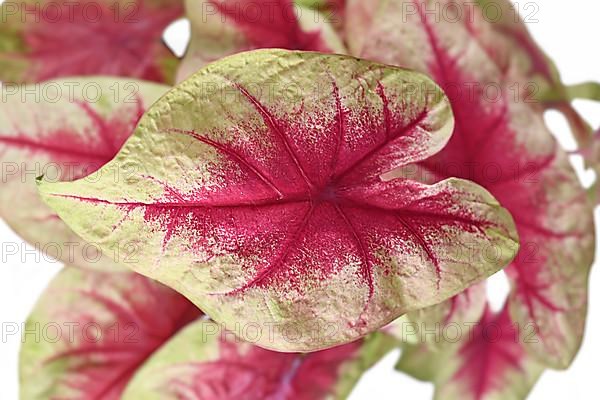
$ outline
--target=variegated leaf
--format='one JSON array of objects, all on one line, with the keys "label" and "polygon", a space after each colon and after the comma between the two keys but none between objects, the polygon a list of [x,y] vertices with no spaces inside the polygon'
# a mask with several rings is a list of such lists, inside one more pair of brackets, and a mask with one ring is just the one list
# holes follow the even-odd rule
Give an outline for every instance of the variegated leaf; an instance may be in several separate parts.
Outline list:
[{"label": "variegated leaf", "polygon": [[[21,236],[39,250],[63,262],[84,267],[101,268],[117,268],[118,264],[135,257],[137,250],[132,243],[126,253],[103,252],[98,244],[85,242],[62,222],[56,214],[42,202],[36,189],[36,177],[43,175],[50,181],[67,181],[87,177],[92,181],[98,178],[96,171],[115,156],[125,141],[129,138],[146,108],[169,89],[165,86],[134,80],[95,77],[67,79],[26,86],[8,85],[3,88],[4,99],[0,112],[0,155],[2,159],[2,167],[0,185],[0,216]],[[129,177],[134,172],[124,165],[119,174],[110,177],[114,184]]]},{"label": "variegated leaf", "polygon": [[[438,155],[393,176],[406,176],[432,183],[453,176],[472,180],[487,188],[514,216],[521,240],[521,251],[507,270],[513,286],[510,297],[511,319],[524,325],[534,324],[539,328],[538,342],[525,344],[532,355],[547,364],[557,368],[566,368],[575,356],[582,340],[587,306],[587,281],[594,254],[594,231],[591,205],[566,156],[545,126],[540,109],[515,93],[512,85],[520,79],[514,63],[500,64],[485,39],[492,29],[482,16],[468,14],[473,5],[448,0],[412,1],[406,0],[380,1],[367,6],[364,2],[353,0],[349,4],[347,25],[350,49],[355,55],[428,73],[444,89],[452,104],[456,120],[455,132],[448,146]],[[456,11],[449,17],[426,11],[434,9]]]},{"label": "variegated leaf", "polygon": [[[467,181],[450,179],[431,186],[408,179],[383,179],[401,167],[430,157],[444,146],[453,127],[451,111],[444,95],[427,77],[416,73],[349,57],[273,50],[239,54],[208,66],[163,97],[143,118],[136,132],[115,160],[102,168],[99,181],[82,180],[71,183],[39,182],[42,196],[76,232],[111,252],[134,240],[141,248],[139,259],[131,267],[180,291],[216,320],[232,330],[249,323],[273,328],[272,338],[260,337],[259,346],[286,351],[313,351],[352,341],[380,328],[406,312],[441,302],[497,271],[512,259],[518,247],[511,216],[483,189]],[[137,166],[144,172],[116,185],[102,178],[114,173],[123,165]],[[485,252],[495,249],[493,258]]]}]

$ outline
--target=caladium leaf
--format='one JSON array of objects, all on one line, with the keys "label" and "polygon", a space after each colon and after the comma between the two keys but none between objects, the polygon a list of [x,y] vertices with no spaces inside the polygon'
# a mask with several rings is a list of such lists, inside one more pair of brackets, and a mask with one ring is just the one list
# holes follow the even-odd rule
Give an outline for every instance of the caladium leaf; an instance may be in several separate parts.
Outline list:
[{"label": "caladium leaf", "polygon": [[68,76],[111,75],[171,83],[173,80],[177,59],[162,41],[163,32],[168,25],[183,15],[183,4],[181,0],[90,0],[76,2],[61,0],[28,0],[19,2],[5,1],[0,8],[0,80],[21,83],[30,83]]},{"label": "caladium leaf", "polygon": [[402,318],[394,322],[386,329],[386,333],[395,337],[403,343],[414,344],[424,344],[433,349],[444,347],[449,343],[456,343],[464,331],[472,329],[475,322],[481,319],[487,302],[486,297],[486,288],[484,283],[479,283],[446,301],[436,305],[408,313]]},{"label": "caladium leaf", "polygon": [[[482,45],[489,49],[489,53],[506,73],[519,73],[523,79],[527,79],[539,86],[535,89],[538,99],[545,101],[563,101],[578,98],[600,99],[596,83],[580,84],[570,87],[563,84],[558,69],[553,61],[536,42],[527,28],[527,23],[537,22],[536,16],[537,11],[531,8],[526,16],[518,6],[509,0],[476,0],[478,7],[474,11],[481,14],[486,23],[491,29],[488,34],[480,35]],[[545,95],[554,94],[546,99]]]},{"label": "caladium leaf", "polygon": [[346,52],[345,47],[325,16],[296,4],[291,0],[186,0],[186,11],[191,24],[191,40],[178,72],[178,82],[182,81],[207,64],[227,56],[244,51],[263,48],[279,48],[293,50],[309,50],[342,54]]},{"label": "caladium leaf", "polygon": [[343,34],[344,17],[346,4],[346,0],[295,0],[296,4],[312,9],[321,11],[323,16],[329,21],[330,21],[335,28]]},{"label": "caladium leaf", "polygon": [[169,288],[133,272],[119,272],[107,273],[71,267],[65,267],[51,283],[38,302],[26,323],[23,345],[20,356],[21,400],[67,399],[96,400],[117,400],[135,372],[155,350],[168,340],[187,324],[201,316],[200,310],[182,296]]},{"label": "caladium leaf", "polygon": [[[352,341],[385,325],[406,312],[441,302],[504,267],[518,247],[511,216],[485,191],[470,182],[452,179],[431,186],[407,179],[383,180],[381,175],[428,157],[444,146],[453,127],[451,111],[443,93],[424,75],[349,57],[280,50],[258,51],[231,56],[204,69],[160,99],[141,121],[136,132],[114,161],[101,168],[100,180],[65,183],[39,182],[40,194],[78,234],[113,251],[134,238],[140,247],[137,262],[127,265],[180,291],[217,321],[249,340],[241,325],[254,324],[273,332],[258,339],[259,346],[286,351],[312,351]],[[142,173],[116,185],[105,178],[123,165],[137,166]],[[480,250],[494,247],[498,255],[489,258]]]},{"label": "caladium leaf", "polygon": [[189,326],[157,352],[131,382],[123,396],[123,400],[164,400],[243,399],[313,400],[346,398],[363,373],[394,347],[395,341],[383,334],[377,333],[355,342],[327,350],[306,354],[272,352],[239,340],[229,332],[225,332],[215,322],[199,321]]},{"label": "caladium leaf", "polygon": [[487,308],[482,318],[472,330],[464,334],[464,340],[454,345],[449,345],[438,351],[434,351],[426,345],[411,346],[404,349],[397,368],[419,379],[433,382],[436,388],[434,399],[445,400],[524,400],[543,372],[544,367],[533,359],[525,350],[521,344],[528,337],[512,321],[506,310],[496,315]]},{"label": "caladium leaf", "polygon": [[[136,252],[132,246],[126,254],[103,253],[98,245],[84,242],[61,221],[56,214],[41,201],[36,189],[35,181],[38,176],[45,175],[48,180],[63,181],[79,179],[93,173],[115,156],[125,141],[130,136],[146,108],[169,89],[165,86],[139,81],[97,77],[81,79],[68,79],[28,86],[8,85],[3,89],[5,98],[0,111],[0,155],[3,161],[0,185],[0,216],[21,236],[40,250],[63,262],[85,267],[114,268]],[[110,178],[115,182],[127,178],[132,172],[123,167],[120,175]]]},{"label": "caladium leaf", "polygon": [[[481,36],[483,47],[496,50],[488,52],[503,70],[509,73],[515,72],[520,74],[522,78],[534,79],[536,83],[546,86],[562,86],[558,70],[552,61],[537,44],[529,32],[519,9],[509,0],[477,0],[478,8],[474,9],[476,13],[481,12],[485,25],[489,28],[487,33]],[[525,16],[527,20],[535,18],[534,16]],[[515,71],[508,72],[512,67]]]},{"label": "caladium leaf", "polygon": [[488,49],[488,53],[496,60],[502,69],[508,73],[515,72],[521,75],[521,84],[524,90],[519,90],[523,95],[530,98],[535,98],[544,109],[555,109],[563,113],[569,122],[573,133],[580,146],[584,149],[591,145],[590,136],[593,131],[572,105],[571,101],[578,98],[600,101],[600,84],[592,82],[568,86],[563,83],[555,64],[536,43],[527,28],[526,23],[530,19],[536,18],[533,14],[527,15],[525,21],[521,16],[518,7],[509,0],[476,0],[482,10],[484,18],[492,28],[491,35],[481,35],[481,43]]},{"label": "caladium leaf", "polygon": [[[600,176],[600,128],[593,134],[591,143],[585,148],[578,151],[579,155],[583,156],[586,163],[596,174],[596,178]],[[592,203],[596,205],[600,204],[600,183],[597,178],[593,185],[587,190]]]},{"label": "caladium leaf", "polygon": [[[522,325],[535,324],[539,330],[536,342],[523,344],[541,361],[557,368],[568,366],[578,350],[583,334],[586,313],[588,276],[594,253],[594,234],[592,209],[565,153],[561,150],[544,124],[540,109],[511,92],[512,79],[490,54],[490,49],[480,43],[480,32],[486,29],[483,17],[473,18],[467,10],[474,8],[455,1],[398,1],[381,2],[363,12],[364,3],[354,0],[349,3],[347,29],[350,48],[355,55],[428,73],[447,92],[455,113],[456,128],[452,139],[442,152],[415,167],[408,168],[396,175],[410,174],[429,183],[452,176],[470,179],[487,188],[514,216],[521,240],[521,251],[507,270],[513,286],[510,298],[510,317]],[[442,18],[425,10],[460,10],[458,19]],[[495,96],[488,93],[489,87],[496,88]]]}]

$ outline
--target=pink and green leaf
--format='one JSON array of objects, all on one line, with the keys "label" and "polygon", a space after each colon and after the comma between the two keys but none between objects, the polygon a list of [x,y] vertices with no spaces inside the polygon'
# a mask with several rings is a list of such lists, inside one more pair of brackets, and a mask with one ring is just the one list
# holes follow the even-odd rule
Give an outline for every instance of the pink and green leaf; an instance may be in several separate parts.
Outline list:
[{"label": "pink and green leaf", "polygon": [[[600,101],[600,85],[596,82],[588,82],[571,86],[567,86],[563,83],[557,68],[552,60],[537,44],[530,33],[525,22],[519,15],[518,6],[513,4],[510,0],[478,0],[486,20],[492,22],[492,35],[487,36],[483,43],[505,70],[514,70],[522,76],[522,83],[535,90],[533,96],[544,109],[555,109],[563,113],[570,125],[575,138],[583,150],[591,145],[591,137],[592,130],[572,105],[571,101],[579,98]],[[525,92],[525,96],[531,96]]]},{"label": "pink and green leaf", "polygon": [[106,75],[137,78],[151,81],[172,83],[178,61],[161,39],[167,26],[183,15],[183,4],[181,0],[100,0],[75,2],[59,0],[28,0],[20,2],[6,1],[0,8],[2,23],[0,30],[0,80],[5,82],[30,83],[68,76]]},{"label": "pink and green leaf", "polygon": [[[151,108],[117,158],[102,168],[98,181],[82,180],[70,183],[39,182],[40,195],[81,237],[101,244],[106,251],[125,251],[120,247],[133,241],[140,249],[136,262],[128,264],[136,271],[167,284],[188,297],[215,320],[235,332],[236,326],[251,323],[274,329],[272,338],[261,337],[258,346],[287,351],[313,351],[351,342],[383,326],[407,312],[442,302],[499,270],[512,260],[518,246],[512,218],[485,190],[467,181],[452,179],[429,185],[408,179],[382,179],[403,166],[423,160],[439,151],[448,140],[453,127],[452,113],[444,94],[425,75],[349,57],[280,50],[261,51],[239,54],[210,65],[168,93]],[[116,184],[107,178],[124,164],[142,172]],[[497,249],[496,257],[486,257],[482,249]],[[415,87],[428,95],[415,94]]]},{"label": "pink and green leaf", "polygon": [[187,16],[191,23],[191,40],[178,72],[178,81],[182,81],[204,66],[227,56],[249,50],[265,48],[279,48],[293,50],[315,51],[344,54],[346,50],[342,42],[325,16],[314,10],[295,4],[293,0],[210,0],[206,1],[186,0]]},{"label": "pink and green leaf", "polygon": [[295,0],[295,4],[308,8],[321,11],[322,15],[341,33],[343,33],[345,11],[347,0]]},{"label": "pink and green leaf", "polygon": [[[104,258],[98,246],[84,242],[48,207],[42,202],[36,189],[36,178],[41,175],[52,181],[68,181],[82,178],[93,173],[113,158],[132,133],[146,108],[169,89],[165,86],[139,81],[97,77],[61,80],[40,85],[8,85],[4,88],[5,100],[0,111],[0,154],[3,164],[0,186],[0,216],[23,238],[40,250],[66,263],[87,267],[111,268],[123,260],[123,255],[104,253]],[[121,175],[112,177],[114,182],[127,178],[131,172],[123,169]]]},{"label": "pink and green leaf", "polygon": [[448,338],[453,339],[457,329],[463,330],[464,328],[472,326],[473,322],[481,320],[486,304],[486,290],[484,282],[472,286],[461,293],[443,302],[436,305],[408,313],[402,318],[392,323],[385,331],[405,344],[424,344],[434,349],[445,346]]},{"label": "pink and green leaf", "polygon": [[477,0],[478,7],[474,11],[481,14],[487,25],[491,27],[490,31],[480,37],[482,45],[488,49],[489,53],[503,70],[515,74],[520,74],[522,79],[536,84],[537,98],[543,103],[552,106],[554,102],[569,102],[577,98],[600,101],[600,91],[598,82],[589,82],[568,86],[563,83],[558,70],[554,62],[535,41],[527,27],[528,19],[533,19],[533,15],[525,20],[521,17],[518,5],[509,0]]},{"label": "pink and green leaf", "polygon": [[21,400],[67,399],[94,400],[117,400],[134,374],[155,351],[186,325],[201,316],[200,310],[182,296],[169,288],[133,272],[120,272],[106,273],[66,266],[54,279],[38,301],[25,326],[26,332],[20,355]]},{"label": "pink and green leaf", "polygon": [[[482,16],[471,16],[466,9],[462,10],[462,19],[453,20],[426,13],[425,7],[444,9],[449,0],[424,3],[416,1],[381,2],[367,13],[359,12],[366,6],[360,1],[350,1],[347,28],[350,48],[354,55],[413,69],[429,74],[446,91],[455,112],[456,126],[452,139],[438,155],[403,171],[394,176],[413,176],[427,182],[435,182],[453,176],[473,180],[488,189],[514,216],[521,241],[521,250],[507,270],[513,286],[509,301],[511,318],[522,325],[533,324],[539,328],[538,342],[523,344],[538,360],[560,369],[568,366],[576,354],[582,339],[586,314],[588,273],[594,256],[594,236],[592,208],[566,156],[545,126],[540,108],[513,93],[511,87],[522,78],[513,70],[504,69],[486,43],[490,30]],[[486,90],[489,86],[496,88],[498,95],[490,98]]]},{"label": "pink and green leaf", "polygon": [[477,0],[478,7],[475,12],[480,13],[491,29],[488,34],[481,37],[482,45],[489,49],[496,48],[489,53],[503,70],[507,70],[512,67],[524,78],[533,79],[545,86],[561,86],[560,77],[557,69],[552,61],[537,44],[527,28],[526,23],[521,17],[518,7],[509,0]]},{"label": "pink and green leaf", "polygon": [[[588,167],[595,171],[596,177],[600,176],[600,128],[593,134],[591,143],[585,148],[577,152],[584,158],[584,159]],[[600,204],[600,183],[597,178],[593,185],[588,190],[591,201],[594,205]]]},{"label": "pink and green leaf", "polygon": [[280,353],[263,349],[238,339],[230,332],[225,332],[214,322],[198,321],[185,329],[156,353],[136,375],[123,395],[123,400],[179,400],[238,399],[318,400],[346,398],[363,373],[394,347],[395,342],[385,335],[377,333],[355,342],[330,349],[308,354]]},{"label": "pink and green leaf", "polygon": [[544,367],[533,359],[521,344],[530,339],[527,333],[522,331],[512,321],[506,310],[496,315],[487,308],[478,324],[469,331],[463,331],[463,340],[455,344],[448,344],[436,351],[424,344],[413,346],[406,346],[397,367],[400,371],[405,372],[421,380],[434,382],[435,386],[434,400],[520,400],[525,399],[543,372]]}]

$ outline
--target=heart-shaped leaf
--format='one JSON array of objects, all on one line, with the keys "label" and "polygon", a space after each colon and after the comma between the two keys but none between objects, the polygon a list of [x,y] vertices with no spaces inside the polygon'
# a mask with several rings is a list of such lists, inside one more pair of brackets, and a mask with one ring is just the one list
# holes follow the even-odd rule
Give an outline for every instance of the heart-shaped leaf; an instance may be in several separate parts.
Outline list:
[{"label": "heart-shaped leaf", "polygon": [[[40,182],[40,194],[81,237],[101,244],[108,251],[127,251],[120,246],[135,240],[140,252],[131,267],[180,291],[218,322],[249,340],[243,328],[253,323],[273,334],[260,336],[257,345],[284,351],[312,351],[349,342],[381,327],[406,312],[441,302],[504,267],[513,257],[518,246],[511,217],[485,190],[467,181],[452,179],[431,186],[407,179],[383,180],[382,175],[431,156],[444,146],[453,127],[451,111],[443,93],[425,75],[349,57],[274,50],[243,53],[210,65],[168,93],[143,117],[136,132],[114,161],[102,168],[98,181],[81,180],[73,183]],[[108,177],[125,164],[143,172],[115,185]]]},{"label": "heart-shaped leaf", "polygon": [[82,1],[52,0],[28,0],[24,1],[5,1],[0,8],[0,80],[21,83],[30,83],[68,76],[111,75],[137,78],[160,82],[172,82],[177,62],[176,58],[162,41],[163,32],[168,25],[183,15],[183,0],[107,0]]},{"label": "heart-shaped leaf", "polygon": [[[169,89],[165,86],[132,80],[128,81],[114,78],[77,78],[26,86],[7,85],[3,88],[4,98],[0,114],[0,155],[3,159],[0,186],[0,216],[20,235],[37,248],[55,258],[67,263],[87,267],[113,268],[116,264],[126,261],[125,255],[103,253],[98,245],[84,242],[64,224],[52,210],[41,202],[35,186],[35,179],[42,174],[52,181],[66,181],[78,179],[94,172],[113,158],[133,131],[146,108]],[[125,178],[133,172],[123,169],[121,175],[112,177],[114,182]],[[136,251],[132,247],[127,254]]]},{"label": "heart-shaped leaf", "polygon": [[539,328],[538,341],[523,344],[541,361],[557,368],[567,367],[577,352],[583,335],[587,300],[587,280],[594,253],[593,211],[565,153],[559,147],[544,124],[540,108],[530,104],[514,92],[514,83],[521,81],[500,68],[493,55],[496,49],[480,40],[480,34],[491,30],[482,15],[468,11],[477,8],[448,0],[429,2],[427,8],[453,11],[452,18],[426,12],[425,5],[416,1],[398,1],[379,2],[377,7],[366,7],[364,2],[352,0],[349,7],[347,28],[350,48],[355,55],[428,73],[447,92],[455,113],[456,127],[452,139],[441,153],[401,173],[430,183],[453,176],[474,180],[488,189],[513,214],[521,240],[521,251],[507,270],[513,286],[509,301],[511,305],[510,318],[524,326],[534,324]]},{"label": "heart-shaped leaf", "polygon": [[318,10],[313,10],[294,4],[294,0],[210,0],[204,1],[186,0],[186,12],[191,24],[191,39],[185,56],[178,71],[178,81],[182,81],[209,63],[230,55],[244,51],[263,48],[280,48],[294,50],[311,50],[324,52],[345,53],[345,47],[325,15],[320,14]]},{"label": "heart-shaped leaf", "polygon": [[229,332],[225,332],[215,322],[199,321],[189,326],[157,352],[136,375],[124,393],[123,400],[164,400],[239,399],[318,400],[346,398],[362,374],[390,350],[394,348],[395,342],[385,335],[377,333],[353,343],[318,352],[307,354],[281,353],[266,350],[237,339]]},{"label": "heart-shaped leaf", "polygon": [[518,400],[525,399],[545,368],[530,357],[520,343],[531,339],[527,332],[519,331],[506,311],[496,314],[487,309],[482,318],[471,330],[462,332],[463,340],[455,344],[447,345],[437,352],[425,344],[405,347],[396,368],[421,380],[434,382],[436,388],[434,400]]},{"label": "heart-shaped leaf", "polygon": [[135,372],[153,352],[188,323],[200,317],[201,312],[181,295],[165,286],[132,272],[119,272],[107,273],[70,267],[65,267],[51,283],[36,305],[25,326],[24,341],[20,356],[21,400],[69,399],[92,400],[117,400]]}]

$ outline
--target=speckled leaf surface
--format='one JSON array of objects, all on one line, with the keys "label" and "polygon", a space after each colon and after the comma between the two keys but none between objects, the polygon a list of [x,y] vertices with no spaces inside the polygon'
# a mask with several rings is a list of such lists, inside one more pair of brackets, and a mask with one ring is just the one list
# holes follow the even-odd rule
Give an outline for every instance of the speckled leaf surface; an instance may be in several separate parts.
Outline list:
[{"label": "speckled leaf surface", "polygon": [[21,400],[73,399],[86,400],[118,400],[130,379],[152,353],[186,325],[201,316],[200,310],[178,293],[163,285],[132,272],[118,272],[108,273],[71,267],[65,267],[54,279],[38,301],[25,326],[26,332],[20,355]]},{"label": "speckled leaf surface", "polygon": [[[169,89],[165,86],[140,81],[93,77],[60,80],[39,85],[19,86],[6,86],[0,116],[0,155],[2,159],[2,174],[0,182],[0,216],[22,237],[37,248],[52,257],[64,262],[84,267],[101,268],[112,268],[136,251],[133,247],[126,254],[103,253],[98,245],[85,242],[62,222],[55,212],[42,202],[36,188],[36,178],[43,174],[49,181],[68,181],[82,178],[92,174],[89,179],[93,181],[98,177],[93,173],[114,157],[135,128],[145,109]],[[115,184],[133,173],[124,166],[118,175],[110,177]]]},{"label": "speckled leaf surface", "polygon": [[215,322],[199,321],[189,326],[157,352],[136,375],[124,393],[123,400],[181,400],[259,399],[272,400],[317,400],[346,398],[363,373],[394,347],[394,341],[382,334],[375,334],[355,342],[327,350],[306,354],[273,352],[239,340],[229,332],[225,332]]},{"label": "speckled leaf surface", "polygon": [[[258,51],[236,55],[209,66],[165,95],[143,118],[134,135],[115,160],[100,170],[107,177],[122,165],[138,166],[143,173],[117,185],[104,179],[69,183],[40,182],[40,194],[81,237],[98,242],[111,252],[136,238],[140,247],[138,262],[129,264],[135,270],[171,286],[193,301],[217,322],[243,325],[251,323],[273,330],[272,338],[260,337],[259,346],[286,351],[312,351],[349,342],[383,326],[404,313],[443,301],[502,268],[512,259],[518,246],[511,217],[485,190],[467,181],[452,179],[431,186],[408,179],[383,180],[383,176],[407,164],[427,158],[445,146],[453,127],[451,111],[443,93],[424,75],[353,58],[283,50]],[[494,258],[479,249],[496,249]],[[428,95],[415,94],[415,86]]]},{"label": "speckled leaf surface", "polygon": [[[600,176],[600,129],[598,129],[592,136],[590,141],[585,148],[581,149],[578,153],[583,156],[587,166],[595,171],[596,176]],[[588,191],[591,201],[596,205],[600,204],[600,182],[596,181]]]},{"label": "speckled leaf surface", "polygon": [[513,80],[518,81],[521,86],[518,94],[525,98],[536,99],[535,104],[544,109],[555,109],[563,113],[570,125],[573,133],[581,148],[587,148],[590,144],[591,128],[570,102],[576,98],[584,98],[600,100],[599,84],[590,82],[570,87],[564,84],[554,62],[541,48],[535,41],[529,31],[527,24],[538,23],[539,7],[528,5],[520,11],[518,5],[513,5],[510,0],[477,0],[478,5],[482,8],[477,9],[492,28],[488,34],[480,35],[482,45],[487,49],[490,55],[504,72],[512,75]]},{"label": "speckled leaf surface", "polygon": [[545,369],[527,353],[521,343],[532,339],[526,332],[518,331],[506,310],[496,315],[487,308],[479,322],[463,335],[463,340],[455,344],[447,344],[442,349],[434,350],[425,344],[405,347],[396,368],[421,380],[434,382],[435,386],[434,400],[518,400],[525,399]]},{"label": "speckled leaf surface", "polygon": [[[522,84],[533,90],[532,96],[538,100],[536,105],[544,109],[553,109],[562,113],[567,120],[580,151],[588,167],[598,171],[597,140],[593,133],[593,129],[572,104],[572,100],[581,99],[600,101],[600,82],[585,82],[573,85],[564,84],[554,62],[539,46],[532,37],[528,29],[527,24],[538,20],[533,16],[523,19],[518,15],[517,8],[508,0],[478,0],[479,4],[491,13],[497,13],[496,9],[501,11],[498,15],[503,18],[495,18],[487,17],[489,21],[493,22],[493,33],[486,37],[486,47],[495,51],[489,51],[500,65],[508,68],[509,64],[514,64],[513,68],[520,76]],[[596,189],[592,191],[593,201],[597,202]],[[524,91],[524,96],[530,96]],[[534,6],[529,9],[535,10]]]},{"label": "speckled leaf surface", "polygon": [[594,235],[592,210],[586,195],[564,153],[545,126],[539,107],[530,104],[512,91],[510,86],[519,80],[518,69],[511,63],[501,68],[482,38],[489,34],[490,28],[482,18],[467,18],[470,14],[463,9],[462,19],[438,18],[433,14],[426,15],[425,8],[452,9],[447,1],[396,1],[378,2],[361,13],[366,4],[353,0],[349,6],[347,29],[350,49],[354,55],[418,70],[429,74],[446,91],[455,112],[456,126],[451,140],[442,152],[424,162],[406,169],[400,175],[414,177],[431,183],[452,176],[470,179],[484,186],[510,211],[516,222],[521,242],[521,249],[515,260],[506,270],[513,285],[509,300],[511,318],[522,325],[534,324],[539,328],[538,342],[525,344],[535,357],[553,367],[563,368],[569,365],[579,348],[583,334],[587,307],[587,281],[594,254]]},{"label": "speckled leaf surface", "polygon": [[316,10],[294,4],[294,0],[210,0],[206,1],[186,0],[186,13],[191,24],[191,39],[177,75],[178,81],[182,81],[207,64],[233,54],[254,49],[269,48],[279,48],[293,50],[303,50],[345,54],[345,47],[325,15]]},{"label": "speckled leaf surface", "polygon": [[[475,8],[475,13],[481,13],[482,19],[481,23],[487,26],[486,33],[480,36],[482,45],[489,50],[489,54],[504,72],[519,74],[522,79],[531,79],[537,84],[544,86],[539,88],[540,91],[548,90],[548,86],[556,86],[561,85],[557,70],[554,64],[533,39],[527,27],[538,16],[534,9],[524,13],[524,10],[519,10],[510,0],[477,0],[479,7]],[[476,30],[481,33],[481,28]],[[491,51],[494,47],[495,51]]]},{"label": "speckled leaf surface", "polygon": [[458,337],[467,330],[472,328],[476,322],[480,320],[486,305],[486,291],[485,282],[474,285],[457,295],[441,303],[408,313],[404,316],[391,324],[385,329],[386,333],[395,337],[403,344],[421,344],[426,345],[433,349],[444,347],[450,343],[455,343]]},{"label": "speckled leaf surface", "polygon": [[166,26],[183,16],[183,2],[179,0],[87,0],[83,1],[45,0],[28,0],[24,1],[6,1],[0,8],[0,80],[7,82],[29,83],[70,76],[106,75],[136,78],[158,82],[172,83],[178,60],[161,40]]}]

